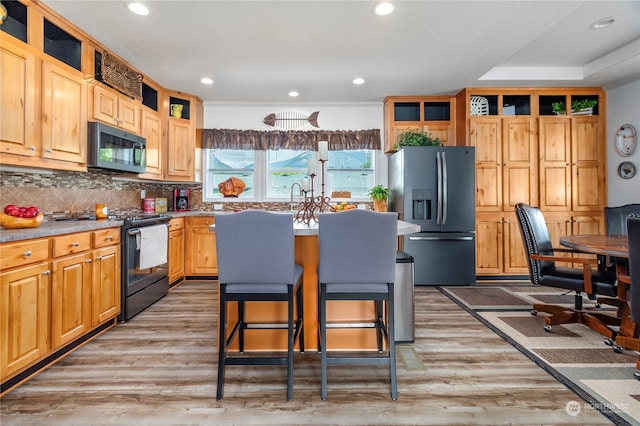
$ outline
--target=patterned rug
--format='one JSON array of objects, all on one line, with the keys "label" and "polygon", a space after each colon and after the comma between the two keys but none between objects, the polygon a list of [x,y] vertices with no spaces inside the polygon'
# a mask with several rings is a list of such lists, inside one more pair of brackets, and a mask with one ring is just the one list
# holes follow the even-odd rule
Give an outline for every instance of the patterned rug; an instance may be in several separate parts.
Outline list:
[{"label": "patterned rug", "polygon": [[[549,303],[573,306],[574,296],[552,288],[528,285],[481,286],[469,287],[441,287],[441,291],[469,312],[582,398],[567,404],[567,411],[596,410],[610,418],[615,424],[628,425],[640,425],[640,381],[634,378],[635,366],[640,353],[626,350],[622,354],[614,352],[611,347],[605,345],[601,335],[580,324],[554,325],[551,332],[544,331],[546,313],[530,314],[532,303]],[[595,307],[594,302],[583,297],[584,309],[615,314],[615,309],[609,306]]]}]

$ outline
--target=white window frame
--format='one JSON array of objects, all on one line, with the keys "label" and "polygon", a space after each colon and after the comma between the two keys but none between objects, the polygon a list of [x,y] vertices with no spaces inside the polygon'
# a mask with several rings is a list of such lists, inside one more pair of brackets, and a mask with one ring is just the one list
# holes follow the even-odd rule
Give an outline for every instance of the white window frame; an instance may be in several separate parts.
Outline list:
[{"label": "white window frame", "polygon": [[[270,184],[270,177],[268,176],[267,151],[261,150],[254,150],[254,197],[250,198],[218,198],[206,197],[209,165],[209,160],[208,149],[202,149],[202,167],[203,203],[245,202],[288,202],[288,198],[267,198],[267,185]],[[373,157],[374,180],[376,184],[386,185],[387,180],[386,175],[386,167],[384,173],[381,166],[384,153],[379,150],[375,150]],[[334,199],[338,201],[364,202],[370,200],[365,197],[353,197],[346,199],[340,198]],[[315,181],[315,189],[319,194],[320,180],[320,176],[316,176]]]}]

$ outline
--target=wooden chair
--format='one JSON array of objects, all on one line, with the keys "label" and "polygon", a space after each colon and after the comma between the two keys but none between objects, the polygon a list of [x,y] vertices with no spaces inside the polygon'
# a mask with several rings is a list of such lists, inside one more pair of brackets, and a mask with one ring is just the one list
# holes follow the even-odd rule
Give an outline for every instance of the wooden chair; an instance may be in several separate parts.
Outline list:
[{"label": "wooden chair", "polygon": [[[620,334],[616,338],[616,344],[620,347],[636,351],[640,351],[640,216],[629,216],[627,220],[626,226],[628,234],[629,250],[628,267],[628,275],[621,269],[618,278],[620,285],[627,285],[627,293],[628,313],[632,322],[627,322],[628,327],[623,327]],[[634,376],[640,380],[640,358],[636,364],[637,370]]]},{"label": "wooden chair", "polygon": [[[295,340],[299,340],[300,351],[304,352],[303,317],[303,287],[302,282],[303,268],[294,262],[294,243],[293,216],[289,214],[252,210],[238,213],[216,216],[216,243],[218,264],[219,294],[219,318],[217,400],[223,399],[224,374],[226,365],[287,365],[287,401],[293,398],[293,361]],[[262,329],[287,328],[287,351],[283,356],[267,356],[262,354],[253,356],[244,356],[244,332],[253,325],[245,322],[245,302],[287,302],[287,322],[282,324],[260,324],[256,328]],[[227,304],[236,301],[238,308],[238,317],[227,337]],[[229,353],[229,345],[238,336],[239,353]]]},{"label": "wooden chair", "polygon": [[[327,400],[327,365],[388,365],[390,374],[390,393],[393,400],[397,399],[396,365],[394,323],[394,290],[397,235],[397,213],[386,213],[358,209],[337,213],[327,213],[319,215],[319,265],[318,269],[319,291],[319,343],[321,355],[321,398]],[[364,327],[375,327],[377,339],[378,353],[348,355],[338,354],[334,351],[330,355],[327,346],[327,328],[351,328]],[[336,300],[363,301],[373,301],[375,308],[375,316],[370,324],[365,324],[327,323],[327,302]],[[382,346],[384,337],[386,348]],[[382,317],[386,311],[386,318]]]},{"label": "wooden chair", "polygon": [[[517,203],[515,208],[527,258],[531,282],[536,285],[541,285],[563,289],[575,292],[574,304],[573,308],[547,304],[534,304],[532,314],[537,315],[538,310],[552,315],[545,319],[546,324],[545,331],[551,331],[551,326],[556,324],[581,323],[610,339],[614,339],[616,334],[614,328],[619,326],[620,322],[618,318],[604,314],[583,310],[582,303],[582,293],[589,295],[597,295],[616,296],[617,292],[615,273],[608,271],[600,271],[597,267],[598,259],[571,256],[567,255],[580,253],[569,249],[553,248],[546,223],[542,212],[537,208],[529,206],[523,203]],[[557,266],[555,262],[567,262],[581,265],[581,268]]]}]

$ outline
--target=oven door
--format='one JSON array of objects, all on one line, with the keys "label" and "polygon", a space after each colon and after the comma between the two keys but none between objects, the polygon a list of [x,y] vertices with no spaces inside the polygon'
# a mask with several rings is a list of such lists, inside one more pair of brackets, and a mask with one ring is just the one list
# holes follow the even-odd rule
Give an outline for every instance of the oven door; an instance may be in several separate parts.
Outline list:
[{"label": "oven door", "polygon": [[123,284],[125,296],[129,296],[134,294],[163,278],[168,276],[168,263],[150,268],[143,269],[139,269],[140,250],[136,248],[136,240],[135,229],[125,231],[123,250]]}]

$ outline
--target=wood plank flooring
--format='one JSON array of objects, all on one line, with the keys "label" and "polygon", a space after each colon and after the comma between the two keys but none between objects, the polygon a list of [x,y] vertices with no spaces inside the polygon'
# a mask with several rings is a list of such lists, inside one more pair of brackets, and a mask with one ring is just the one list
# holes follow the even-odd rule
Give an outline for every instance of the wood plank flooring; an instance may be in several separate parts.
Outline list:
[{"label": "wood plank flooring", "polygon": [[335,424],[504,425],[604,425],[613,423],[594,410],[582,410],[578,416],[570,416],[564,409],[568,402],[582,400],[434,288],[416,287],[416,342],[399,350],[401,355],[408,357],[406,366],[398,357],[398,401],[390,400],[387,369],[376,367],[329,367],[329,400],[321,401],[319,356],[313,352],[296,355],[294,401],[286,402],[286,375],[284,367],[229,367],[226,374],[225,397],[220,403],[215,400],[216,362],[216,289],[213,281],[188,281],[174,288],[169,295],[127,323],[118,325],[0,399],[0,421],[2,425],[210,425],[286,424],[307,425]]}]

